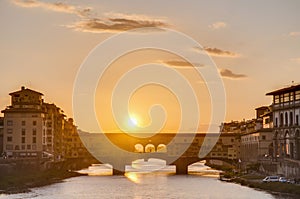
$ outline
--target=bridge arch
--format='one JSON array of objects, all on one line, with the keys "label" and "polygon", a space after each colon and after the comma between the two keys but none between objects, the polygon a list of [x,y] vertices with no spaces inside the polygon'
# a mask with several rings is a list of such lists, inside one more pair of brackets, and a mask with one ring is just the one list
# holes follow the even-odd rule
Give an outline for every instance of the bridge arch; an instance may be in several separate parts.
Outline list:
[{"label": "bridge arch", "polygon": [[159,144],[157,147],[157,152],[164,153],[168,152],[167,151],[167,146],[164,144]]},{"label": "bridge arch", "polygon": [[145,153],[151,153],[156,151],[155,148],[156,147],[152,144],[147,144],[145,147]]},{"label": "bridge arch", "polygon": [[143,145],[138,143],[139,144],[135,144],[134,148],[134,152],[139,153],[144,153],[144,146]]}]

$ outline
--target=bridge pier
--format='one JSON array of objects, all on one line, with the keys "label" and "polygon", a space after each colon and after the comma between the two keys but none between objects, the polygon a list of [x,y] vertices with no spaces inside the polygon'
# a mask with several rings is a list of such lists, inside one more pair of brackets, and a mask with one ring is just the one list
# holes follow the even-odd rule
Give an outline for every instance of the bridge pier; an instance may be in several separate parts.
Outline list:
[{"label": "bridge pier", "polygon": [[177,163],[176,166],[176,175],[184,175],[188,174],[188,165],[187,164]]},{"label": "bridge pier", "polygon": [[124,171],[121,171],[113,168],[112,176],[113,175],[124,175],[125,173],[125,169],[124,167]]}]

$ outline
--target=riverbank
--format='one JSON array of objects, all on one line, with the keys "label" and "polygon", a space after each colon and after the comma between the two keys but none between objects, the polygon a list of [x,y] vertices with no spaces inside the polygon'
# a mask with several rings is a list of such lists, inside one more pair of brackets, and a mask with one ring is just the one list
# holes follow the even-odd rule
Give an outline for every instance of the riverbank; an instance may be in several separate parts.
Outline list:
[{"label": "riverbank", "polygon": [[267,191],[274,194],[282,193],[285,194],[290,194],[300,196],[300,185],[296,184],[285,183],[279,182],[270,182],[268,183],[262,182],[262,179],[266,176],[254,175],[243,175],[241,176],[237,176],[233,178],[232,178],[231,182],[237,183],[243,186],[247,186],[251,188]]},{"label": "riverbank", "polygon": [[300,196],[300,185],[298,184],[292,184],[279,182],[275,182],[265,183],[261,181],[267,176],[258,173],[248,174],[243,175],[243,174],[234,171],[233,167],[227,166],[220,166],[216,165],[206,164],[208,166],[215,169],[222,171],[220,175],[220,180],[225,181],[231,183],[235,183],[252,188],[260,190],[269,192],[269,193],[277,195],[284,194],[289,194],[297,196]]},{"label": "riverbank", "polygon": [[28,171],[30,172],[19,171],[9,175],[1,176],[0,183],[0,194],[2,193],[7,194],[11,194],[29,192],[31,188],[44,186],[60,182],[65,179],[72,177],[81,176],[85,174],[78,174],[80,173],[65,170],[51,169],[48,170],[42,171]]}]

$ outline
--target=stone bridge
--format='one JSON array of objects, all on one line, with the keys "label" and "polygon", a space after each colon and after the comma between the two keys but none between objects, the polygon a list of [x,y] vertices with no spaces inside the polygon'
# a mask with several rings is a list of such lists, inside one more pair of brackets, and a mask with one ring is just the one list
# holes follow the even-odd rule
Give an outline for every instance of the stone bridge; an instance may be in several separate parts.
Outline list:
[{"label": "stone bridge", "polygon": [[[199,134],[181,133],[177,134],[171,133],[162,133],[153,135],[149,134],[132,135],[120,133],[97,134],[95,133],[79,133],[84,144],[91,154],[101,163],[110,163],[113,167],[113,174],[122,174],[125,169],[125,165],[131,165],[132,162],[138,159],[143,159],[146,161],[151,158],[153,158],[165,160],[167,165],[176,165],[176,174],[187,174],[189,165],[202,160],[220,160],[231,163],[231,164],[237,161],[238,157],[237,147],[238,149],[239,138],[237,134],[230,133],[221,135],[217,134],[207,134],[197,133]],[[202,150],[203,154],[199,153]]]}]

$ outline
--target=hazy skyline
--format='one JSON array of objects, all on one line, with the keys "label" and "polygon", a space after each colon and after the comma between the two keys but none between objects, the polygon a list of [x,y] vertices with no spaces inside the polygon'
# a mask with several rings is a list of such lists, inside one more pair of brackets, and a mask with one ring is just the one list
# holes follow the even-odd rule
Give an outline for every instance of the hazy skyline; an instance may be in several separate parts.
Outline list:
[{"label": "hazy skyline", "polygon": [[[1,71],[0,107],[2,111],[11,102],[8,93],[18,90],[23,85],[43,93],[47,102],[53,102],[63,109],[68,116],[72,118],[72,97],[73,85],[78,69],[89,52],[98,44],[114,34],[134,28],[149,27],[166,27],[185,33],[201,44],[204,50],[210,55],[217,66],[224,82],[227,98],[227,110],[226,121],[252,118],[255,114],[254,107],[271,104],[271,97],[265,97],[265,93],[291,84],[292,82],[299,83],[300,61],[300,28],[299,24],[300,14],[298,10],[300,6],[300,2],[296,0],[282,1],[201,1],[123,1],[119,0],[105,1],[57,1],[35,0],[5,0],[0,2],[0,21],[1,29],[0,62]],[[185,67],[190,64],[171,56],[166,56],[160,63],[173,67]]]}]

